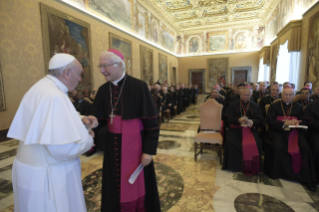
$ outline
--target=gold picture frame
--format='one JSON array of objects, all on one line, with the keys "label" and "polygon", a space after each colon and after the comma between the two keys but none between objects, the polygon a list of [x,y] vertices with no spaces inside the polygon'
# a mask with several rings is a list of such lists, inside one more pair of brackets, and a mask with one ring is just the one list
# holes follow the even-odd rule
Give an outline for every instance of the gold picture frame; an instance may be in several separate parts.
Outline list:
[{"label": "gold picture frame", "polygon": [[47,74],[48,70],[48,66],[50,59],[54,54],[59,53],[67,53],[73,55],[81,63],[83,68],[82,79],[77,88],[77,89],[82,90],[86,89],[91,90],[92,86],[92,64],[91,36],[91,28],[90,24],[68,14],[51,7],[40,2],[41,20],[42,26],[43,44],[45,65]]},{"label": "gold picture frame", "polygon": [[6,110],[5,96],[4,91],[3,80],[2,73],[1,64],[1,60],[0,62],[0,111],[2,111]]},{"label": "gold picture frame", "polygon": [[154,58],[153,54],[153,50],[152,50],[141,45],[140,46],[140,60],[141,68],[140,66],[141,74],[141,80],[145,82],[149,85],[153,85],[154,83],[154,69],[153,58]]},{"label": "gold picture frame", "polygon": [[[207,48],[207,52],[223,52],[228,50],[228,31],[221,31],[217,32],[207,33],[207,37],[208,43]],[[222,43],[216,43],[219,41],[217,40],[222,41],[224,40],[224,46],[222,49]],[[213,41],[213,36],[215,37]],[[211,48],[213,44],[213,46],[215,47]],[[217,50],[212,50],[215,49]],[[214,41],[215,39],[215,43]]]},{"label": "gold picture frame", "polygon": [[125,39],[110,32],[109,35],[110,49],[115,49],[119,51],[123,54],[126,67],[126,73],[130,75],[134,74],[133,73],[132,66],[133,68],[133,61],[132,54],[133,56],[132,49],[132,42],[129,40]]}]

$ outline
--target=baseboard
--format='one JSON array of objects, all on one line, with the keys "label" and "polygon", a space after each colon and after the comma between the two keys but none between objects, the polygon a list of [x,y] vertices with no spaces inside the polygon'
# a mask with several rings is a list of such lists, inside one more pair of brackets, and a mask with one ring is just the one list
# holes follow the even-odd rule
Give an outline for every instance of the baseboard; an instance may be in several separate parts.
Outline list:
[{"label": "baseboard", "polygon": [[7,129],[1,129],[0,132],[0,142],[5,142],[3,141],[11,140],[11,139],[7,137],[7,135],[9,128]]}]

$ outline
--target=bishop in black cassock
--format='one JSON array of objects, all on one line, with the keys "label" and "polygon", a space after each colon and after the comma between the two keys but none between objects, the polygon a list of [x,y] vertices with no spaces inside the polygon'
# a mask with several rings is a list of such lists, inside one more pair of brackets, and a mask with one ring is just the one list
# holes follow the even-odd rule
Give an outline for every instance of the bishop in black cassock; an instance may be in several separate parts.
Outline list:
[{"label": "bishop in black cassock", "polygon": [[274,103],[269,108],[266,120],[269,126],[269,129],[264,139],[265,141],[265,174],[271,178],[276,179],[280,178],[288,180],[298,180],[306,185],[309,190],[316,190],[316,187],[312,184],[316,181],[316,177],[311,150],[305,138],[305,133],[303,130],[296,128],[289,128],[288,125],[305,125],[301,122],[303,114],[303,107],[297,103],[293,102],[294,92],[290,87],[283,89],[282,96],[282,100]]},{"label": "bishop in black cassock", "polygon": [[307,134],[307,139],[311,147],[313,155],[314,167],[316,172],[317,182],[319,181],[319,109],[318,111],[319,105],[319,101],[316,101],[311,103],[305,108],[303,118],[306,123],[308,127]]},{"label": "bishop in black cassock", "polygon": [[266,111],[265,107],[268,103],[269,105],[271,104],[277,99],[279,98],[279,88],[278,84],[274,84],[276,85],[272,85],[270,89],[271,94],[269,95],[264,96],[266,97],[261,98],[260,102],[259,103],[259,107],[260,107],[263,114],[264,118],[266,118]]},{"label": "bishop in black cassock", "polygon": [[226,133],[226,138],[224,146],[224,153],[223,170],[229,170],[239,172],[244,172],[244,174],[253,175],[257,174],[263,170],[262,162],[261,157],[261,141],[258,134],[258,127],[263,125],[264,119],[261,111],[257,104],[250,100],[252,92],[250,87],[244,88],[241,92],[241,99],[235,101],[230,104],[225,115],[229,127]]},{"label": "bishop in black cassock", "polygon": [[[124,212],[156,212],[160,211],[160,206],[157,188],[157,185],[152,156],[156,154],[159,133],[158,114],[157,110],[146,83],[132,77],[124,72],[125,68],[124,58],[121,53],[116,50],[109,50],[102,53],[100,59],[100,64],[101,72],[105,77],[108,82],[102,85],[99,89],[94,102],[94,113],[105,133],[105,149],[103,165],[101,211]],[[132,185],[128,181],[131,175],[141,163],[144,165],[144,169]]]}]

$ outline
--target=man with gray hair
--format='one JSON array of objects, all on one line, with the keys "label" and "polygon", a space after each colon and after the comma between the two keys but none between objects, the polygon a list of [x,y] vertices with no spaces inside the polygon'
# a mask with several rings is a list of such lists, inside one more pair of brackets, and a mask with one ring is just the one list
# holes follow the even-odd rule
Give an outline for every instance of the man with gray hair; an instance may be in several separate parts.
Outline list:
[{"label": "man with gray hair", "polygon": [[[103,167],[102,190],[101,211],[110,211],[114,212],[125,211],[137,211],[156,212],[160,211],[160,207],[152,155],[156,155],[159,134],[158,111],[155,105],[146,83],[131,76],[125,73],[125,68],[124,57],[121,52],[113,49],[100,53],[99,66],[101,74],[105,77],[106,83],[99,88],[94,102],[94,109],[93,113],[98,119],[101,127],[105,126],[107,128],[105,136],[105,149]],[[135,175],[135,180],[129,178],[136,170],[142,170],[139,174]]]},{"label": "man with gray hair", "polygon": [[82,66],[73,56],[66,54],[56,54],[51,59],[49,65],[49,74],[40,80],[27,91],[22,100],[9,130],[8,137],[19,140],[18,152],[14,161],[12,171],[12,181],[14,193],[14,211],[35,212],[45,212],[68,211],[87,212],[86,208],[81,179],[81,164],[79,156],[90,149],[93,144],[93,131],[87,130],[97,126],[97,121],[95,117],[89,116],[81,119],[68,97],[67,92],[72,92],[81,80]]}]

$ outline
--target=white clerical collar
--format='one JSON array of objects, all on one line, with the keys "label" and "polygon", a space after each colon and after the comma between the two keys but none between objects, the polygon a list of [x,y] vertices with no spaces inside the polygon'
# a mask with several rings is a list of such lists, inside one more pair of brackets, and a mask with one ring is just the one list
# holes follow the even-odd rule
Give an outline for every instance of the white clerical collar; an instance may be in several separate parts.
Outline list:
[{"label": "white clerical collar", "polygon": [[125,74],[125,72],[123,72],[123,74],[121,78],[111,83],[115,86],[117,86],[119,81],[120,81],[124,78]]},{"label": "white clerical collar", "polygon": [[69,90],[65,84],[64,84],[59,80],[55,77],[51,75],[50,76],[49,74],[45,76],[50,79],[52,82],[53,80],[54,85],[55,83],[56,85],[60,90],[66,94],[67,94],[67,93]]}]

